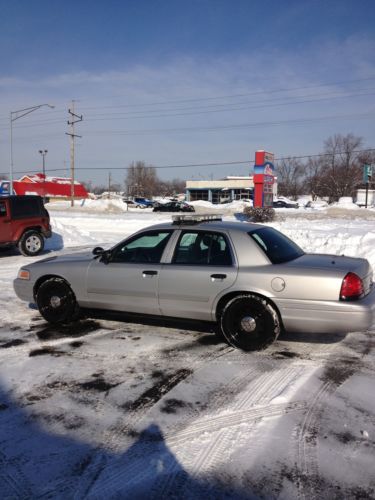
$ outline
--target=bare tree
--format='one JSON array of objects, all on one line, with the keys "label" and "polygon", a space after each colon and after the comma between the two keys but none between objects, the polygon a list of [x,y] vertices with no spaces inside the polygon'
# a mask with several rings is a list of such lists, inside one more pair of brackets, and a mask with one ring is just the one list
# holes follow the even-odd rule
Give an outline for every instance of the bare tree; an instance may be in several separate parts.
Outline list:
[{"label": "bare tree", "polygon": [[330,201],[337,201],[339,197],[346,196],[354,196],[357,189],[361,182],[362,176],[362,170],[358,151],[361,147],[363,143],[363,139],[352,134],[348,134],[345,136],[338,134],[326,140],[325,143],[324,157],[322,157],[322,165],[319,178],[321,195],[328,196]]},{"label": "bare tree", "polygon": [[305,168],[305,179],[304,186],[307,192],[311,194],[313,200],[314,200],[321,195],[321,174],[324,167],[324,162],[322,157],[315,157],[309,158]]},{"label": "bare tree", "polygon": [[278,163],[277,168],[278,194],[286,196],[296,198],[301,192],[303,181],[304,176],[305,168],[301,161],[293,158],[288,158],[282,160]]},{"label": "bare tree", "polygon": [[92,192],[96,195],[99,195],[105,192],[108,188],[102,185],[98,185],[100,186],[95,186],[92,188]]},{"label": "bare tree", "polygon": [[127,171],[127,176],[125,181],[127,194],[130,196],[137,196],[137,195],[150,197],[157,193],[158,180],[155,167],[146,165],[144,161],[138,161],[136,162],[132,162]]}]

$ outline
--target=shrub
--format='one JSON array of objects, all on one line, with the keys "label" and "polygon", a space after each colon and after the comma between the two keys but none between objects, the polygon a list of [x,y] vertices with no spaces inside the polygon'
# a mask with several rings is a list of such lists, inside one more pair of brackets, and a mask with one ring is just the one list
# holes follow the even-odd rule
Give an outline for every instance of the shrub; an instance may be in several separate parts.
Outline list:
[{"label": "shrub", "polygon": [[275,218],[275,209],[268,207],[245,207],[243,212],[247,220],[254,222],[272,222]]}]

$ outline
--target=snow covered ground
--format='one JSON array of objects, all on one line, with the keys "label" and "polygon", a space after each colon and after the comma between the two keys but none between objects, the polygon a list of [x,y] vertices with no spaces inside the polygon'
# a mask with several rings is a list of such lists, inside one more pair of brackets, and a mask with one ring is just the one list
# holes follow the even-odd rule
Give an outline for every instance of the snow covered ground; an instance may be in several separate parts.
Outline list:
[{"label": "snow covered ground", "polygon": [[[7,498],[302,498],[375,498],[374,458],[375,454],[375,366],[374,331],[332,336],[318,335],[284,334],[268,350],[257,353],[241,353],[218,340],[210,326],[195,323],[101,317],[85,319],[73,326],[51,327],[32,309],[15,297],[11,284],[20,266],[30,259],[11,252],[1,253],[0,280],[2,289],[0,304],[0,498]],[[375,270],[375,211],[340,205],[318,209],[277,209],[277,219],[272,225],[289,236],[308,252],[321,252],[367,257]],[[170,214],[134,209],[124,210],[121,204],[103,201],[70,208],[64,203],[49,206],[54,233],[45,250],[54,254],[102,245],[108,247],[137,230],[159,221],[170,220]],[[240,204],[224,207],[226,219],[239,218]],[[195,203],[197,211],[220,210],[207,204]]]}]

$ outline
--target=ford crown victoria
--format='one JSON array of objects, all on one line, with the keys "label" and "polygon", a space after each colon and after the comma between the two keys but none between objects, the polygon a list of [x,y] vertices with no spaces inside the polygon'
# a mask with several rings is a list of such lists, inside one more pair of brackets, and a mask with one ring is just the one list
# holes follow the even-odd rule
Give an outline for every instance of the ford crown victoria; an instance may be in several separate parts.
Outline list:
[{"label": "ford crown victoria", "polygon": [[74,321],[82,310],[101,309],[176,318],[186,318],[218,323],[224,336],[231,345],[246,350],[262,349],[276,339],[282,329],[295,332],[319,332],[334,333],[366,330],[372,324],[375,306],[375,288],[372,283],[372,269],[366,259],[324,254],[308,254],[283,234],[270,227],[254,223],[221,221],[217,215],[188,215],[173,216],[173,222],[160,224],[144,229],[125,239],[110,249],[95,248],[92,253],[76,253],[48,258],[22,267],[13,285],[20,300],[36,303],[42,316],[52,324]]}]

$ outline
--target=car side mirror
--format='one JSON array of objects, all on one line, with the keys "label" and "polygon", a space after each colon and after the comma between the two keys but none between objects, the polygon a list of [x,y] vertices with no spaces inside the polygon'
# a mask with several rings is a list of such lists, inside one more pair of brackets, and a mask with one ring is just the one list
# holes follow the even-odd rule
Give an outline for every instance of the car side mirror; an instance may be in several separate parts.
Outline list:
[{"label": "car side mirror", "polygon": [[110,260],[111,254],[110,250],[105,250],[101,247],[95,247],[92,252],[95,257],[95,258],[99,258],[100,262],[103,262],[104,264],[108,264]]},{"label": "car side mirror", "polygon": [[98,256],[102,255],[104,251],[105,250],[101,247],[95,247],[92,251],[93,255]]}]

